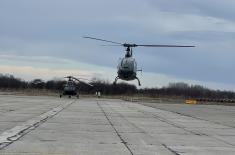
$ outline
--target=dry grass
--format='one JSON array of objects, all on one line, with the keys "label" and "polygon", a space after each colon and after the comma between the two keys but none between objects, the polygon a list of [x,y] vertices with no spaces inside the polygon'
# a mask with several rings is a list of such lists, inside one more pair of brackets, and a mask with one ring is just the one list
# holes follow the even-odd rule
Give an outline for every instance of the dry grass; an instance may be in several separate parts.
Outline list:
[{"label": "dry grass", "polygon": [[[180,104],[184,103],[185,100],[184,99],[169,97],[168,98],[166,97],[157,98],[156,96],[156,98],[152,97],[141,96],[135,95],[136,96],[120,95],[104,95],[100,98],[113,99],[118,99],[126,101],[135,102],[140,102],[157,103],[173,103],[171,104],[175,103]],[[90,97],[95,97],[91,95],[90,95]],[[89,95],[87,96],[86,94],[86,97],[89,97]]]},{"label": "dry grass", "polygon": [[[106,99],[118,99],[126,101],[142,103],[144,102],[149,103],[160,103],[179,104],[185,104],[185,99],[181,98],[171,97],[158,97],[160,98],[154,97],[148,97],[140,95],[128,96],[130,95],[104,95],[100,97]],[[32,89],[16,90],[3,89],[5,90],[0,90],[0,95],[10,95],[29,96],[59,96],[60,93],[58,92],[48,90],[44,89]],[[197,102],[197,104],[210,105],[224,105],[235,106],[235,103],[228,103],[210,102]],[[90,94],[91,95],[87,95],[81,94],[80,96],[83,98],[93,98],[97,96]]]}]

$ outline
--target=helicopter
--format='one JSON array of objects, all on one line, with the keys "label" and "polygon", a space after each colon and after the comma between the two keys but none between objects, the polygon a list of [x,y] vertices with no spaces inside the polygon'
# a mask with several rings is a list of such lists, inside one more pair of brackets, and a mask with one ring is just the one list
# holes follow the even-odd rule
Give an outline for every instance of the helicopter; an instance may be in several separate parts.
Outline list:
[{"label": "helicopter", "polygon": [[86,82],[80,80],[83,79],[81,80],[85,80],[87,79],[77,78],[76,78],[72,76],[68,76],[63,78],[69,79],[68,80],[64,86],[63,92],[60,94],[60,98],[64,95],[68,95],[70,99],[72,95],[73,96],[77,96],[75,97],[79,98],[79,92],[78,94],[77,84],[76,82],[84,83],[85,84],[92,87],[94,86]]},{"label": "helicopter", "polygon": [[141,85],[139,78],[137,76],[137,72],[140,71],[142,72],[142,69],[140,70],[137,69],[137,63],[133,56],[133,52],[132,48],[139,47],[196,47],[194,46],[175,45],[163,45],[141,44],[120,43],[118,42],[107,40],[91,37],[87,36],[83,36],[83,38],[96,40],[105,42],[112,43],[112,45],[103,45],[106,46],[122,46],[125,48],[126,52],[125,56],[122,58],[120,60],[117,66],[117,74],[118,74],[113,83],[114,84],[116,84],[118,79],[120,79],[126,81],[137,80],[139,85],[140,87]]}]

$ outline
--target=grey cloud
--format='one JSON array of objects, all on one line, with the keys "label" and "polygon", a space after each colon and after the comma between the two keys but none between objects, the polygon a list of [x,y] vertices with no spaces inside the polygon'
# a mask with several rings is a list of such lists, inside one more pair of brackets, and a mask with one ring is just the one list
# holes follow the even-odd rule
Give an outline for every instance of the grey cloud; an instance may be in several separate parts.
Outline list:
[{"label": "grey cloud", "polygon": [[231,72],[235,64],[232,59],[235,55],[233,52],[234,47],[235,25],[233,14],[235,13],[233,8],[235,2],[228,0],[223,1],[201,0],[131,0],[127,1],[101,0],[97,1],[91,0],[82,1],[78,0],[43,0],[39,1],[35,0],[28,0],[14,1],[2,0],[0,3],[0,54],[4,54],[32,56],[50,56],[105,66],[116,67],[116,63],[119,57],[124,55],[124,49],[116,47],[102,47],[102,42],[81,39],[81,35],[90,35],[121,42],[169,44],[192,44],[198,46],[193,49],[187,49],[139,48],[135,49],[135,55],[139,65],[146,71],[168,75],[185,79],[197,80],[210,82],[235,83],[235,74]]},{"label": "grey cloud", "polygon": [[226,19],[231,20],[235,20],[234,16],[233,16],[235,12],[234,7],[235,5],[235,1],[229,0],[222,0],[224,1],[218,0],[173,0],[175,1],[169,0],[149,0],[148,2],[155,7],[161,10],[162,11],[179,13],[188,14],[198,14],[204,16],[208,16]]}]

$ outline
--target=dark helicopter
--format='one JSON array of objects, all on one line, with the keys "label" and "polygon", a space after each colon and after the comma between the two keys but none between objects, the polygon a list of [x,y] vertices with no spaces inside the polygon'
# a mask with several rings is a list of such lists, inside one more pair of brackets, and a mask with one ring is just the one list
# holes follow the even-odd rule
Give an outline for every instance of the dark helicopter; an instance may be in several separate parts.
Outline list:
[{"label": "dark helicopter", "polygon": [[137,79],[138,81],[139,86],[141,86],[139,78],[137,76],[137,71],[143,71],[137,69],[137,63],[132,54],[132,48],[140,46],[143,47],[194,47],[196,46],[191,46],[173,45],[152,45],[150,44],[146,45],[142,44],[137,44],[121,43],[107,40],[96,38],[85,36],[83,38],[91,39],[106,42],[114,44],[112,45],[104,45],[107,46],[124,46],[122,47],[126,48],[126,52],[125,57],[121,58],[119,62],[117,67],[118,71],[117,72],[118,75],[115,79],[114,83],[115,85],[118,79],[128,81]]},{"label": "dark helicopter", "polygon": [[75,97],[79,98],[79,95],[77,82],[83,83],[89,86],[93,87],[94,86],[86,82],[80,80],[83,79],[81,80],[85,80],[87,79],[77,78],[76,78],[72,76],[68,76],[63,78],[67,78],[68,80],[64,86],[63,92],[60,95],[60,99],[63,96],[67,95],[67,97],[68,95],[70,99],[72,95],[73,96],[77,96]]}]

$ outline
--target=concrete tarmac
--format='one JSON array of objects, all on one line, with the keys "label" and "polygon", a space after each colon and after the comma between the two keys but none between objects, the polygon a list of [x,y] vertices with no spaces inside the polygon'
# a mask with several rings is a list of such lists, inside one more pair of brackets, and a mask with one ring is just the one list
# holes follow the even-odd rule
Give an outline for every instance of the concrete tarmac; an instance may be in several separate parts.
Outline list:
[{"label": "concrete tarmac", "polygon": [[0,155],[112,155],[196,155],[200,154],[205,155],[235,155],[235,129],[234,124],[230,124],[234,118],[235,107],[212,106],[208,105],[200,109],[197,105],[169,105],[159,104],[159,106],[150,107],[135,103],[126,102],[119,100],[97,99],[62,99],[51,97],[35,97],[3,96],[0,96]]}]

